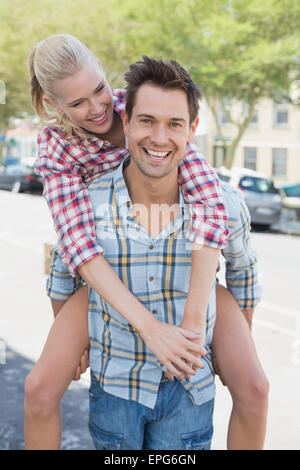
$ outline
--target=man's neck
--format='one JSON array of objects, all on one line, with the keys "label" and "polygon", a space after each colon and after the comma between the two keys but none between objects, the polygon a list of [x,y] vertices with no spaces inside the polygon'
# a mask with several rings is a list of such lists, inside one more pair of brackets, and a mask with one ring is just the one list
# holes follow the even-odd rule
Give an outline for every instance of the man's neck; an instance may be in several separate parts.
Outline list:
[{"label": "man's neck", "polygon": [[178,174],[177,168],[167,175],[161,178],[152,178],[145,175],[139,170],[135,163],[131,160],[128,166],[124,168],[124,178],[126,183],[130,198],[133,204],[143,204],[149,208],[152,204],[164,204],[171,205],[179,203]]},{"label": "man's neck", "polygon": [[164,177],[160,178],[151,178],[141,173],[141,172],[132,160],[129,165],[124,168],[124,177],[132,204],[131,216],[137,220],[146,230],[154,241],[164,228],[180,214],[178,180],[178,172],[177,168],[172,172]]}]

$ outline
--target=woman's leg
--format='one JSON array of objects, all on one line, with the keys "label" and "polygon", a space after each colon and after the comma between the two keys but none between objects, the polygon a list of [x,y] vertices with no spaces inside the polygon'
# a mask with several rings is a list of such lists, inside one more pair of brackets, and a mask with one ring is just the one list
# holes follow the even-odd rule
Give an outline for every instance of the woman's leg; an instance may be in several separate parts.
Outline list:
[{"label": "woman's leg", "polygon": [[217,319],[214,331],[212,347],[222,381],[227,385],[233,400],[233,406],[228,429],[227,443],[228,449],[246,449],[251,450],[263,448],[266,430],[269,384],[258,358],[253,340],[248,324],[237,303],[229,291],[221,285],[217,285]]},{"label": "woman's leg", "polygon": [[24,429],[26,449],[60,449],[61,431],[60,402],[72,379],[79,363],[83,352],[89,347],[88,324],[88,286],[83,286],[66,302],[57,316],[50,331],[44,348],[40,358],[26,380],[25,385],[25,424]]}]

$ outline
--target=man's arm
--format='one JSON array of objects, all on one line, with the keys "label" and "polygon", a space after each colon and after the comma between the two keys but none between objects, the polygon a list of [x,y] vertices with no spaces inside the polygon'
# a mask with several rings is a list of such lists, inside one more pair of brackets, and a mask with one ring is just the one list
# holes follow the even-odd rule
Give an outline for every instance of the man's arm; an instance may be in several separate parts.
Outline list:
[{"label": "man's arm", "polygon": [[227,245],[222,249],[222,254],[226,261],[226,272],[225,274],[227,287],[238,303],[245,316],[250,328],[251,328],[254,309],[260,300],[261,296],[261,288],[258,282],[257,262],[258,258],[257,253],[252,249],[250,238],[250,215],[244,199],[240,191],[234,189],[228,186],[223,185],[224,196],[229,215],[229,223],[230,233]]}]

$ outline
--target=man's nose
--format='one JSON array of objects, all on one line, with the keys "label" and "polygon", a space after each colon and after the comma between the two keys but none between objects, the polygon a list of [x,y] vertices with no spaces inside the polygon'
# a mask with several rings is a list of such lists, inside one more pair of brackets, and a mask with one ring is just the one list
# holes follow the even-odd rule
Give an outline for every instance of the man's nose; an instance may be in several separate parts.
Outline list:
[{"label": "man's nose", "polygon": [[162,146],[168,143],[168,133],[166,127],[163,125],[158,124],[154,126],[153,127],[151,137],[152,142],[157,146]]}]

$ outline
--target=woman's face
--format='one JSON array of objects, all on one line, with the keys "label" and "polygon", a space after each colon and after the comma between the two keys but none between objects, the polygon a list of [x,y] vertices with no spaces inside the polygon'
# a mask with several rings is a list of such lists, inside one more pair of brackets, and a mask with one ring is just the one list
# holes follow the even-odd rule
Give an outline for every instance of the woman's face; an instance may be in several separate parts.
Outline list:
[{"label": "woman's face", "polygon": [[110,87],[105,78],[102,68],[95,62],[90,61],[70,77],[57,81],[55,85],[54,93],[56,97],[55,107],[59,113],[64,112],[75,124],[93,134],[105,134],[110,131],[113,123],[113,107],[112,92]]}]

